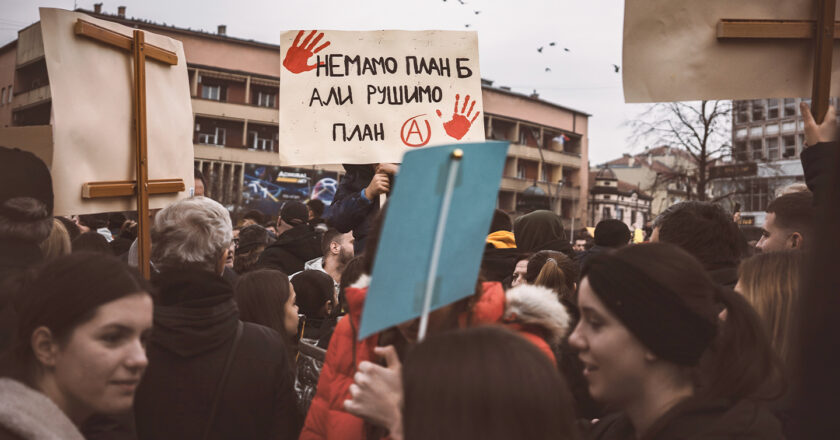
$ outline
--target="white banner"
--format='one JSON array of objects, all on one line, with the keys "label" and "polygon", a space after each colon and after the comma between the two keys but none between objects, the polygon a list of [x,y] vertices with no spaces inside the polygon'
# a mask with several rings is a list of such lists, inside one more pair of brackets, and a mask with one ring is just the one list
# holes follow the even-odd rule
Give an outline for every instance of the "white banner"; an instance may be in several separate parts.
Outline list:
[{"label": "white banner", "polygon": [[279,155],[284,165],[399,162],[404,152],[413,148],[457,142],[484,141],[483,110],[479,67],[477,34],[473,32],[443,31],[307,31],[288,31],[281,35],[281,63],[279,110]]}]

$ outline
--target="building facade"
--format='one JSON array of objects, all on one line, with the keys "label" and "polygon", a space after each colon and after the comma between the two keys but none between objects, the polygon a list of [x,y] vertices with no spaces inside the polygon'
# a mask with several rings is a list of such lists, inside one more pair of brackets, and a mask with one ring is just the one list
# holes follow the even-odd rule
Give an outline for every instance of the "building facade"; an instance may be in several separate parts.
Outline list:
[{"label": "building facade", "polygon": [[[78,10],[94,17],[167,36],[182,41],[186,58],[194,118],[193,137],[195,164],[203,173],[208,183],[205,193],[233,210],[246,203],[258,174],[269,175],[272,182],[290,181],[292,186],[310,187],[301,193],[311,193],[313,184],[321,175],[338,179],[344,168],[339,165],[283,169],[278,155],[279,125],[278,98],[281,61],[279,46],[228,36],[222,24],[215,33],[185,29],[127,17],[122,6],[117,14],[104,13],[98,3],[93,11]],[[588,185],[588,115],[539,99],[536,95],[526,96],[493,86],[491,81],[482,81],[486,138],[511,140],[498,200],[499,208],[514,213],[516,209],[517,195],[530,185],[539,185],[552,197],[553,209],[562,216],[567,224],[585,222]],[[40,22],[19,31],[19,39],[0,48],[0,116],[0,126],[43,126],[49,124],[51,108],[49,82],[40,35]],[[276,192],[269,196],[276,201],[279,196]]]},{"label": "building facade", "polygon": [[651,218],[651,204],[654,198],[639,189],[639,187],[618,179],[616,174],[608,165],[592,173],[590,180],[589,217],[589,225],[594,226],[603,219],[618,219],[625,223],[631,230],[642,229]]},{"label": "building facade", "polygon": [[[739,203],[742,211],[741,222],[745,225],[763,226],[766,207],[784,188],[792,184],[804,183],[804,174],[799,157],[805,146],[804,124],[799,107],[801,101],[810,104],[810,99],[788,98],[771,98],[733,102],[732,150],[732,159],[735,164],[757,163],[755,175],[715,181],[713,192],[731,210]],[[837,107],[838,98],[831,98],[831,104]]]}]

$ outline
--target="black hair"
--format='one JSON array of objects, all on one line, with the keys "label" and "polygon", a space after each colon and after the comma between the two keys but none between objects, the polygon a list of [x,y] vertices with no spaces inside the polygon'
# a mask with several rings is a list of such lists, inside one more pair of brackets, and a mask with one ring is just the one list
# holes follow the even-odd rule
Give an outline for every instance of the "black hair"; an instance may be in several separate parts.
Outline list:
[{"label": "black hair", "polygon": [[617,219],[605,219],[596,224],[594,241],[596,245],[606,247],[615,248],[627,245],[631,238],[630,230],[625,223]]},{"label": "black hair", "polygon": [[334,228],[328,228],[324,233],[321,240],[321,253],[324,258],[329,254],[330,248],[331,243],[337,240],[343,234]]},{"label": "black hair", "polygon": [[81,234],[80,230],[77,225],[74,221],[63,216],[54,217],[62,222],[66,229],[69,235],[71,241],[73,240]]},{"label": "black hair", "polygon": [[194,179],[197,179],[201,181],[203,186],[204,186],[206,190],[207,184],[204,175],[198,168],[194,168]]},{"label": "black hair", "polygon": [[79,236],[72,240],[71,244],[73,253],[80,252],[91,252],[112,253],[111,249],[107,240],[104,236],[94,231],[89,231],[79,235]]},{"label": "black hair", "polygon": [[[239,311],[240,319],[247,322],[251,322],[271,328],[280,334],[291,355],[295,350],[291,348],[296,344],[295,335],[290,335],[285,329],[285,306],[291,294],[290,285],[287,275],[279,270],[267,269],[259,269],[247,273],[239,277],[234,285],[234,295]],[[295,356],[289,356],[291,362]]]},{"label": "black hair", "polygon": [[736,266],[740,260],[741,254],[739,231],[737,226],[730,215],[719,206],[708,202],[689,201],[672,205],[659,215],[654,222],[654,227],[659,229],[659,241],[674,244],[687,251],[701,262],[706,270],[712,270]]},{"label": "black hair", "polygon": [[308,201],[307,200],[306,204],[313,214],[315,218],[322,218],[325,208],[325,204],[320,200],[316,199],[312,199]]},{"label": "black hair", "polygon": [[296,295],[296,303],[300,309],[300,313],[310,319],[326,318],[325,311],[325,306],[329,301],[333,301],[335,293],[334,282],[330,275],[318,270],[305,270],[292,277],[291,282],[294,287]]},{"label": "black hair", "polygon": [[249,219],[254,221],[258,225],[262,225],[265,221],[265,214],[258,210],[253,209],[248,211],[243,215],[242,220]]}]

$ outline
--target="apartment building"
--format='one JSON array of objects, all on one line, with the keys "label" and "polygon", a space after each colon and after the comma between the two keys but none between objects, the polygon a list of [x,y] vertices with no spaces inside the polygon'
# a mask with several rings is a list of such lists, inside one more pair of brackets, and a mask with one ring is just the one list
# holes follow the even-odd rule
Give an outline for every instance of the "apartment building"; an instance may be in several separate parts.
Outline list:
[{"label": "apartment building", "polygon": [[[187,60],[189,83],[192,98],[195,164],[204,174],[208,183],[206,194],[234,210],[247,205],[269,211],[285,198],[307,197],[322,188],[333,188],[342,171],[341,165],[287,168],[280,162],[278,152],[279,121],[278,104],[280,57],[278,45],[227,36],[225,25],[219,25],[216,33],[180,28],[127,17],[125,7],[120,7],[117,14],[107,14],[98,3],[93,11],[78,10],[94,17],[167,36],[182,42]],[[550,198],[549,206],[561,215],[567,224],[585,222],[588,185],[588,114],[542,100],[536,95],[522,95],[483,80],[484,115],[487,139],[503,139],[511,141],[498,201],[499,208],[515,213],[519,196],[527,187],[536,186]],[[44,126],[50,123],[50,100],[49,81],[40,36],[40,23],[35,23],[19,32],[19,39],[0,48],[0,122],[0,126]],[[266,204],[252,205],[253,200],[266,200]]]}]

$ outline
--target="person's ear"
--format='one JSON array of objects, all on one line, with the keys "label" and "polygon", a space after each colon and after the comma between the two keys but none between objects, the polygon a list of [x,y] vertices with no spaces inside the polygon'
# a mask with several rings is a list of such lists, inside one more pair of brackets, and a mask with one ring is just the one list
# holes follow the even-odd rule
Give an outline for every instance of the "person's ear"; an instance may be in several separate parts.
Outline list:
[{"label": "person's ear", "polygon": [[791,250],[792,249],[801,249],[803,244],[803,239],[802,235],[798,232],[793,232],[790,236],[788,240],[789,240]]},{"label": "person's ear", "polygon": [[55,365],[58,351],[58,345],[49,329],[43,325],[34,330],[30,339],[31,348],[37,360],[43,365],[51,367]]},{"label": "person's ear", "polygon": [[340,243],[336,242],[337,241],[332,241],[330,244],[330,250],[332,254],[336,255],[340,253],[340,247],[341,249]]}]

